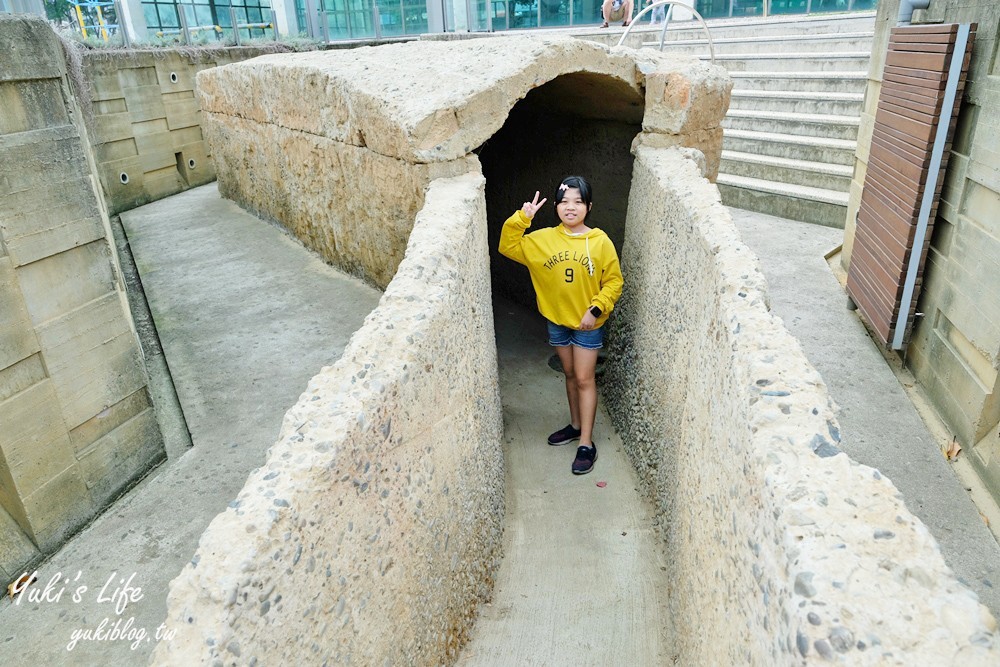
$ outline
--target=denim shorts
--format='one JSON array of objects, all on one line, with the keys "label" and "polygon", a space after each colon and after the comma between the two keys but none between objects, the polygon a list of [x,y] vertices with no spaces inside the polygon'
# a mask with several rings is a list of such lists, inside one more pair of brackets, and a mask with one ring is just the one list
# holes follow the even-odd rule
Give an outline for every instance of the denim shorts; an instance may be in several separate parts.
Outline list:
[{"label": "denim shorts", "polygon": [[547,321],[549,340],[549,346],[562,347],[573,345],[585,349],[599,349],[603,347],[603,327],[590,330],[577,330]]}]

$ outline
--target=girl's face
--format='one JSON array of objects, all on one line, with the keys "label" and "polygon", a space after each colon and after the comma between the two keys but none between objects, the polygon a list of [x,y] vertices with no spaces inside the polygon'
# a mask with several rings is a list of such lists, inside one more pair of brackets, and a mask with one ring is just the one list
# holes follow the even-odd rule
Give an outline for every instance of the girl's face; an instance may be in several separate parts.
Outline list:
[{"label": "girl's face", "polygon": [[590,208],[584,202],[578,188],[568,188],[564,190],[562,200],[556,204],[557,214],[561,222],[569,227],[575,227],[583,223]]}]

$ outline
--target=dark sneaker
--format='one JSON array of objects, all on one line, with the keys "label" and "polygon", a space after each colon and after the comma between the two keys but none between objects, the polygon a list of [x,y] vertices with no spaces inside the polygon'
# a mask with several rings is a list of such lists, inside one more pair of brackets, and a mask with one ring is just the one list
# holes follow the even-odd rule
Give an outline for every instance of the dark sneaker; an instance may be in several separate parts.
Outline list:
[{"label": "dark sneaker", "polygon": [[573,474],[580,475],[590,473],[598,455],[596,445],[582,446],[578,447],[575,460],[573,461],[572,468]]},{"label": "dark sneaker", "polygon": [[572,427],[572,425],[567,425],[567,426],[551,434],[547,440],[548,444],[555,446],[568,444],[579,439],[581,434],[581,431]]}]

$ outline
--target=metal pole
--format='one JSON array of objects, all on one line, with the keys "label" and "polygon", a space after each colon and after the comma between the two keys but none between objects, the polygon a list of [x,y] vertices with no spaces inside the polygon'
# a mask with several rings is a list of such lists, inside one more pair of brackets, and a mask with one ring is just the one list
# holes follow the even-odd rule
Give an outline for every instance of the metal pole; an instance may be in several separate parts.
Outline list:
[{"label": "metal pole", "polygon": [[328,15],[322,2],[321,4],[320,15],[320,25],[322,38],[326,42],[330,42],[328,19]]},{"label": "metal pole", "polygon": [[[372,2],[372,7],[374,30],[376,40],[381,38],[380,17],[377,0]],[[402,3],[401,6],[402,9]]]},{"label": "metal pole", "polygon": [[118,19],[119,29],[123,38],[123,43],[126,48],[131,48],[132,44],[129,34],[129,28],[132,27],[127,24],[120,0],[113,0],[115,12]]},{"label": "metal pole", "polygon": [[231,25],[234,32],[235,45],[240,47],[241,43],[240,34],[235,8],[230,4],[229,10],[231,21]]},{"label": "metal pole", "polygon": [[187,46],[191,44],[191,38],[184,9],[184,5],[180,4],[175,5],[177,10],[182,32],[184,36],[184,42]]}]

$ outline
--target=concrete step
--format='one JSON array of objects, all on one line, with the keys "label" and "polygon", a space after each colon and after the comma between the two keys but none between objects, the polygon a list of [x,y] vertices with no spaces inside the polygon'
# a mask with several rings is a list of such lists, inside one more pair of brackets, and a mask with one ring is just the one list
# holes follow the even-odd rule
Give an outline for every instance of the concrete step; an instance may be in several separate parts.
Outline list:
[{"label": "concrete step", "polygon": [[[864,51],[763,53],[730,53],[716,54],[715,62],[731,72],[763,72],[792,71],[796,72],[855,71],[868,71],[870,50]],[[710,54],[704,53],[697,56],[704,61],[710,61]]]},{"label": "concrete step", "polygon": [[815,162],[853,166],[856,141],[837,139],[733,129],[724,130],[723,148],[726,150]]},{"label": "concrete step", "polygon": [[[817,34],[861,32],[873,30],[875,22],[875,12],[858,12],[849,14],[829,15],[750,17],[744,17],[732,19],[711,19],[706,22],[713,38],[723,39],[733,37],[800,34]],[[705,32],[697,20],[693,19],[688,21],[671,21],[668,27],[667,40],[704,39]],[[647,25],[648,13],[642,20],[644,25],[637,25],[633,32],[654,32],[659,33],[660,27]]]},{"label": "concrete step", "polygon": [[805,186],[840,192],[849,192],[853,169],[847,165],[830,164],[733,151],[723,150],[721,155],[720,174],[753,178],[774,182]]},{"label": "concrete step", "polygon": [[837,228],[844,228],[847,211],[848,194],[814,187],[781,183],[759,179],[720,173],[717,180],[723,203],[728,206],[761,212],[790,219]]},{"label": "concrete step", "polygon": [[734,90],[792,91],[864,94],[867,84],[868,72],[866,67],[850,71],[741,71],[729,70],[734,83]]},{"label": "concrete step", "polygon": [[[874,32],[869,32],[792,35],[788,34],[724,38],[718,39],[713,36],[712,44],[716,54],[741,52],[748,53],[857,51],[871,51]],[[693,39],[689,40],[668,40],[664,42],[664,52],[673,53],[701,54],[710,52],[707,39]],[[647,38],[642,44],[647,47],[659,48],[659,33],[655,33],[654,39]]]},{"label": "concrete step", "polygon": [[723,122],[724,129],[746,130],[793,135],[851,140],[856,140],[860,118],[840,115],[818,114],[807,114],[788,112],[730,109]]},{"label": "concrete step", "polygon": [[734,89],[731,97],[730,110],[738,109],[742,110],[773,111],[812,114],[832,114],[859,117],[864,97],[864,93],[839,93],[792,91],[782,91]]}]

